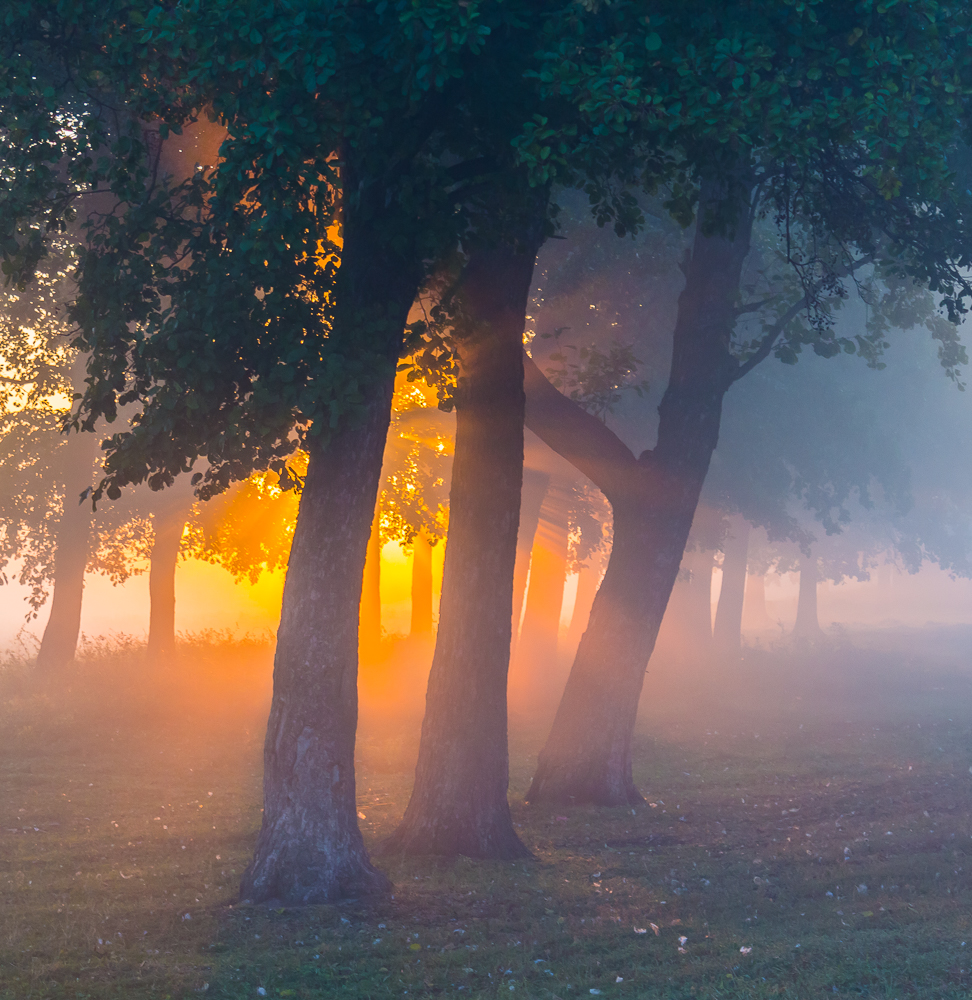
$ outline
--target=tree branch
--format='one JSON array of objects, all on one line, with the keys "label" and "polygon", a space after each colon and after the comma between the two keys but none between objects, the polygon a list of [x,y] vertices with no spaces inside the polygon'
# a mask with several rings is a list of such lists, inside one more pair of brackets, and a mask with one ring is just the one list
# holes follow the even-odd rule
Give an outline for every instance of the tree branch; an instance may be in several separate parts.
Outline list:
[{"label": "tree branch", "polygon": [[531,358],[524,353],[524,385],[526,397],[525,425],[550,447],[585,475],[613,502],[631,470],[638,466],[632,452],[609,428],[578,404],[563,394],[551,384]]},{"label": "tree branch", "polygon": [[[807,306],[811,292],[806,294],[789,308],[763,338],[756,352],[744,363],[739,365],[732,378],[732,382],[737,381],[768,357],[774,345],[781,335],[786,326]],[[874,254],[870,254],[834,272],[836,277],[845,277],[853,273],[861,267],[873,262]],[[822,287],[822,283],[817,283],[811,291],[816,292]]]}]

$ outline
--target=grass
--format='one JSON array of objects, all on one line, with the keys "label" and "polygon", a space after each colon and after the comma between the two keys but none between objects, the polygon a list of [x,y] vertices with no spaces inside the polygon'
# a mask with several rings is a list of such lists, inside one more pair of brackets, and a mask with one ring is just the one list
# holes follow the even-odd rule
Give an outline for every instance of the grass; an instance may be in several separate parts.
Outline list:
[{"label": "grass", "polygon": [[[635,774],[649,801],[635,810],[543,809],[521,803],[544,732],[542,720],[515,721],[510,742],[514,822],[536,858],[514,864],[403,859],[381,862],[395,884],[394,897],[379,903],[276,910],[238,905],[237,888],[259,825],[262,738],[269,687],[269,645],[210,636],[188,640],[165,668],[149,668],[138,645],[122,640],[89,648],[68,681],[46,686],[15,661],[0,671],[0,998],[63,998],[425,997],[650,998],[968,997],[972,992],[972,893],[969,889],[972,678],[961,663],[968,635],[938,632],[878,635],[802,649],[750,650],[739,663],[699,669],[657,665],[649,676],[637,738]],[[417,718],[366,710],[359,745],[359,807],[369,843],[389,833],[405,807],[417,740]]]}]

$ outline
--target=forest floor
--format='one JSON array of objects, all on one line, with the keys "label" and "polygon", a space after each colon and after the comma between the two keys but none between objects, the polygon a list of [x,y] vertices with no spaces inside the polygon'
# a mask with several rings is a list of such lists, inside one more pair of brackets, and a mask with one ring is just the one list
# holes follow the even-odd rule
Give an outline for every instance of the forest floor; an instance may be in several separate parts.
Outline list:
[{"label": "forest floor", "polygon": [[[751,649],[737,662],[699,667],[651,666],[635,747],[636,777],[648,800],[636,809],[546,809],[521,803],[546,728],[542,719],[515,719],[511,730],[511,799],[515,823],[535,859],[515,864],[382,859],[395,895],[380,903],[275,910],[238,904],[238,886],[260,822],[261,751],[269,687],[269,646],[207,637],[187,642],[164,670],[146,667],[140,647],[120,640],[92,647],[67,681],[44,686],[13,660],[0,669],[0,998],[271,998],[498,997],[575,998],[970,997],[972,990],[972,831],[972,669],[969,628],[844,634],[813,646]],[[359,821],[370,844],[390,832],[405,807],[418,737],[418,716],[393,717],[387,708],[366,710],[359,745]]]}]

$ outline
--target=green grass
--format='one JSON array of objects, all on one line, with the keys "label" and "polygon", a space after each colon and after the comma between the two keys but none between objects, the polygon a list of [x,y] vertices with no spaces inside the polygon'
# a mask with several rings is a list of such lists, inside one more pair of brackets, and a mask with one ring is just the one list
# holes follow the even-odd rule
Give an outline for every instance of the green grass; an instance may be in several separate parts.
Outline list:
[{"label": "green grass", "polygon": [[[277,910],[238,905],[237,886],[259,826],[262,739],[269,685],[269,647],[203,638],[188,643],[163,671],[147,668],[137,645],[122,643],[91,649],[66,684],[44,686],[15,663],[0,673],[0,998],[258,997],[427,997],[630,998],[969,997],[972,993],[972,892],[969,888],[972,682],[958,659],[967,637],[936,634],[813,649],[752,651],[738,664],[700,669],[652,668],[638,731],[635,776],[654,805],[631,810],[541,809],[521,804],[545,727],[538,721],[514,724],[511,751],[513,817],[536,859],[517,863],[381,861],[395,885],[394,898],[378,903]],[[369,843],[391,831],[407,800],[419,720],[366,712],[359,744],[359,806]]]}]

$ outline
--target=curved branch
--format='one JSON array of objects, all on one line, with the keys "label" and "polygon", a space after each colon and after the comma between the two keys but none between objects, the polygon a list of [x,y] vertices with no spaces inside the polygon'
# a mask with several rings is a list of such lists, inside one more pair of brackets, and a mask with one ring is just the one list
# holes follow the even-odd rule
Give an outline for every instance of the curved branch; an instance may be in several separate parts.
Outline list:
[{"label": "curved branch", "polygon": [[526,397],[525,425],[550,447],[592,481],[612,503],[632,471],[637,468],[637,462],[632,452],[610,429],[581,406],[563,394],[550,383],[532,359],[524,352],[524,386]]}]

